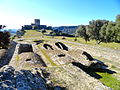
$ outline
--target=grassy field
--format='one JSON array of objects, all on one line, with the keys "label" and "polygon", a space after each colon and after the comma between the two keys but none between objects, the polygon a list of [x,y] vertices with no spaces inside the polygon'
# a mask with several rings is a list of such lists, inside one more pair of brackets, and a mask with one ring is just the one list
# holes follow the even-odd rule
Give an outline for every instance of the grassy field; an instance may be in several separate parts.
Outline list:
[{"label": "grassy field", "polygon": [[[65,37],[65,39],[63,40],[70,41],[80,43],[85,44],[99,46],[106,47],[114,49],[116,49],[120,50],[120,43],[114,43],[116,42],[108,43],[101,43],[98,45],[97,45],[95,40],[92,40],[86,43],[84,39],[80,38],[77,38],[77,41],[74,41],[75,38],[73,37]],[[51,39],[51,36],[45,36],[47,35],[52,31],[50,30],[45,30],[48,32],[44,33],[44,36],[42,33],[35,30],[26,30],[26,32],[24,36],[22,37],[25,38],[35,38],[42,39],[40,38],[45,39]],[[54,39],[58,39],[62,40],[62,36],[54,36]]]},{"label": "grassy field", "polygon": [[[105,47],[109,48],[116,49],[120,50],[120,43],[110,42],[112,43],[100,43],[99,45],[95,43],[97,42],[94,40],[90,40],[92,41],[87,42],[82,38],[78,37],[80,38],[77,38],[77,41],[74,41],[75,38],[73,37],[66,37],[65,41],[66,40],[69,41],[76,42],[84,44],[92,45]],[[53,38],[58,39],[62,39],[62,37],[60,36],[56,36]]]},{"label": "grassy field", "polygon": [[26,30],[26,32],[24,36],[22,37],[26,39],[27,38],[39,38],[43,36],[43,34],[42,33],[35,30]]}]

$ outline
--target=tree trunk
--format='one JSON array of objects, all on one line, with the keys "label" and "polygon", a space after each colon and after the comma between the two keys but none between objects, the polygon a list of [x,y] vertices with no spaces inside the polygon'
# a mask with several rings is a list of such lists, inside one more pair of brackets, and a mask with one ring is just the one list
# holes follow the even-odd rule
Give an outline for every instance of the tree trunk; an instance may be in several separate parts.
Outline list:
[{"label": "tree trunk", "polygon": [[97,40],[96,43],[96,44],[100,44],[102,41]]}]

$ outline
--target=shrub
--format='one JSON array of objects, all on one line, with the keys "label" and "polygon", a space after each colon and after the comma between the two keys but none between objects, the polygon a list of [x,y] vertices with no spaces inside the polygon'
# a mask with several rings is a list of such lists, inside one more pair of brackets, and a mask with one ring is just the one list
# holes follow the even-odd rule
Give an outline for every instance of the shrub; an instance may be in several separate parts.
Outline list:
[{"label": "shrub", "polygon": [[10,41],[10,33],[7,31],[1,32],[0,30],[0,47],[5,49],[8,48]]}]

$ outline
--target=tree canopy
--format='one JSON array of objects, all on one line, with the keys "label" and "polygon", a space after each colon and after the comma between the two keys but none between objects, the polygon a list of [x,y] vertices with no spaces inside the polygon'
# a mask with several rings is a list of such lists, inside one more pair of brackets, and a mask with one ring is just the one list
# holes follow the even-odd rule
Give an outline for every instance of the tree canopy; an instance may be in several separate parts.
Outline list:
[{"label": "tree canopy", "polygon": [[102,42],[120,42],[120,15],[117,15],[116,17],[116,21],[114,22],[106,20],[93,20],[89,22],[89,25],[80,25],[80,26],[76,31],[76,35],[81,37],[85,39],[85,41],[88,41],[92,39],[96,40],[96,43],[99,44]]}]

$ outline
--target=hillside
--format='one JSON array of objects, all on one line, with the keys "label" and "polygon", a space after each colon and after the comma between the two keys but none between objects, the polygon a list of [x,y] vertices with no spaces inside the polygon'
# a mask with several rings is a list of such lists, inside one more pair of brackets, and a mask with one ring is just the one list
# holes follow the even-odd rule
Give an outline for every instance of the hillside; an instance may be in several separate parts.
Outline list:
[{"label": "hillside", "polygon": [[75,42],[73,38],[66,37],[65,39],[62,39],[62,37],[52,37],[47,35],[40,32],[35,31],[31,30],[28,30],[22,38],[15,39],[11,44],[11,46],[8,51],[2,50],[1,49],[0,58],[1,67],[0,72],[0,78],[1,82],[0,86],[0,90],[6,90],[6,88],[8,88],[12,90],[17,90],[15,89],[22,90],[75,90],[111,90],[111,88],[115,90],[119,90],[120,88],[120,65],[119,67],[120,61],[120,55],[119,46],[115,48],[114,46],[114,48],[109,44],[110,45],[103,44],[98,46],[93,44],[94,41],[90,42],[91,43],[86,43],[81,39]]}]

